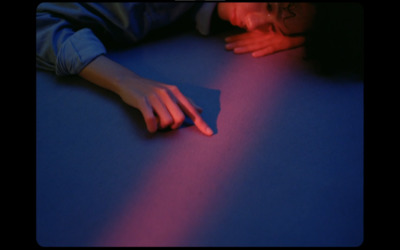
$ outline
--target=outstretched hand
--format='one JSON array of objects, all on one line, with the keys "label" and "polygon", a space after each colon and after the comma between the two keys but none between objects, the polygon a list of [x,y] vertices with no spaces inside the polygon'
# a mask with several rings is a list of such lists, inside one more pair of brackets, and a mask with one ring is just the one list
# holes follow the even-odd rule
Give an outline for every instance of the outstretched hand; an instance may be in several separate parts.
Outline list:
[{"label": "outstretched hand", "polygon": [[245,33],[228,37],[225,40],[226,43],[225,48],[228,50],[232,50],[235,54],[251,53],[253,57],[259,57],[264,56],[278,52],[284,50],[286,50],[298,47],[304,44],[305,40],[305,36],[287,36],[281,33],[275,32],[266,31],[258,30],[253,30]]},{"label": "outstretched hand", "polygon": [[168,128],[175,129],[179,128],[185,120],[185,115],[189,116],[192,120],[197,128],[205,135],[211,136],[214,133],[204,120],[200,116],[201,109],[188,98],[184,96],[176,86],[162,83],[141,77],[136,74],[132,71],[113,61],[102,55],[101,55],[86,66],[79,74],[83,78],[104,88],[112,91],[119,95],[124,102],[133,107],[138,109],[143,115],[148,131],[153,133],[160,129],[164,129]]},{"label": "outstretched hand", "polygon": [[152,133],[156,132],[159,129],[164,129],[168,128],[175,129],[179,128],[185,120],[185,115],[189,116],[199,130],[204,134],[209,136],[213,134],[213,132],[199,114],[203,110],[196,105],[193,101],[183,95],[176,86],[166,84],[140,77],[141,78],[131,79],[121,85],[122,87],[118,93],[124,102],[140,110],[144,118],[148,131]]}]

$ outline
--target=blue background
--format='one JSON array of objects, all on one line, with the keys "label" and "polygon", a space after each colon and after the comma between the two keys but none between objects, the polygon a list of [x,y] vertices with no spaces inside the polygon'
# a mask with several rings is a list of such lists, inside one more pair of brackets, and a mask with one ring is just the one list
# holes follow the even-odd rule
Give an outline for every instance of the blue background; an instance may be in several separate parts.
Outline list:
[{"label": "blue background", "polygon": [[205,38],[194,32],[187,32],[176,36],[153,40],[128,49],[110,52],[107,56],[145,77],[178,86],[182,92],[204,108],[202,116],[217,133],[210,138],[203,135],[188,121],[181,129],[148,135],[140,113],[122,102],[118,96],[75,76],[58,77],[49,72],[37,71],[36,82],[36,222],[38,244],[44,246],[232,246],[359,246],[364,240],[363,184],[364,176],[364,127],[363,82],[342,78],[332,79],[316,75],[303,59],[303,49],[299,48],[256,59],[248,55],[236,55],[224,50],[224,34]]}]

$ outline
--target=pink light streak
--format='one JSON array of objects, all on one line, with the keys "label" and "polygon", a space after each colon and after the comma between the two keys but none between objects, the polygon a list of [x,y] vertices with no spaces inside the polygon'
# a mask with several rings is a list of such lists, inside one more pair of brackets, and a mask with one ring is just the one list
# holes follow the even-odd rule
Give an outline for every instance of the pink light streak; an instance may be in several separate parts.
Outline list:
[{"label": "pink light streak", "polygon": [[[265,119],[271,116],[277,101],[274,97],[279,89],[277,82],[281,82],[282,73],[277,72],[266,80],[264,70],[250,70],[249,67],[269,67],[261,62],[247,64],[246,58],[240,58],[225,67],[219,78],[211,85],[221,90],[221,110],[218,120],[218,134],[211,137],[202,136],[199,131],[198,137],[192,134],[197,133],[196,128],[192,127],[179,130],[179,143],[174,142],[170,148],[167,141],[165,150],[148,164],[150,169],[143,178],[143,184],[139,190],[133,190],[133,197],[126,197],[127,201],[118,212],[113,220],[107,224],[94,245],[101,246],[187,246],[196,233],[196,229],[205,224],[210,214],[219,209],[224,209],[224,201],[221,190],[228,190],[239,172],[245,170],[243,164],[236,163],[242,161],[251,148],[252,143],[257,139],[257,131],[265,130]],[[258,75],[248,76],[246,72],[259,72]]]}]

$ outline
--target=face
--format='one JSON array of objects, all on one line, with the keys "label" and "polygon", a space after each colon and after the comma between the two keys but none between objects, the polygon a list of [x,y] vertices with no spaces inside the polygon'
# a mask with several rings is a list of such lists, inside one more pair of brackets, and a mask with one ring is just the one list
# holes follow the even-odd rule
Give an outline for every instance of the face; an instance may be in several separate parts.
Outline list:
[{"label": "face", "polygon": [[311,26],[315,12],[314,6],[310,3],[272,3],[257,2],[253,3],[218,3],[218,13],[220,18],[229,22],[233,25],[249,30],[249,31],[257,29],[268,31],[280,32],[286,35],[292,35],[302,33],[308,30]]}]

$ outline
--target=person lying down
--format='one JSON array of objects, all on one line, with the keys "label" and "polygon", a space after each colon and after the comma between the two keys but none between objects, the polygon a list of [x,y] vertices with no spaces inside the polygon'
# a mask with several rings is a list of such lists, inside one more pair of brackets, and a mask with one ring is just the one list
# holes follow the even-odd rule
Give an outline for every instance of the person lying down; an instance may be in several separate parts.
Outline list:
[{"label": "person lying down", "polygon": [[243,29],[244,33],[225,38],[225,49],[230,50],[237,54],[250,53],[254,57],[266,56],[273,53],[302,46],[306,40],[306,33],[312,26],[316,11],[315,5],[311,3],[270,3],[264,2],[248,3],[224,2],[216,3],[196,2],[164,3],[147,2],[129,3],[66,3],[42,3],[38,5],[36,15],[36,65],[37,69],[52,71],[58,76],[77,75],[90,82],[113,92],[129,105],[139,110],[143,116],[147,129],[151,133],[165,129],[176,129],[181,126],[186,116],[190,117],[199,131],[206,135],[210,136],[214,133],[200,115],[201,109],[189,98],[184,95],[176,86],[144,78],[107,57],[107,49],[120,46],[128,46],[141,41],[149,35],[158,32],[164,27],[181,22],[189,23],[201,34],[207,36],[212,32],[214,25],[229,24]]}]

